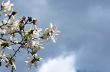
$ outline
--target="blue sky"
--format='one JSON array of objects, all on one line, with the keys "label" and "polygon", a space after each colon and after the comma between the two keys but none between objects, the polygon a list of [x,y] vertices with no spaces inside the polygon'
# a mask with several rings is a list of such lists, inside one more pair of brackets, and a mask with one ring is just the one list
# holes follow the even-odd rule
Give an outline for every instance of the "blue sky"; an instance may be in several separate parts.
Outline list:
[{"label": "blue sky", "polygon": [[108,0],[15,0],[11,1],[15,4],[15,9],[18,13],[18,16],[23,16],[21,15],[27,16],[31,16],[37,18],[39,21],[39,26],[43,27],[44,28],[49,25],[50,22],[52,22],[58,26],[61,32],[60,36],[59,36],[56,44],[54,44],[50,42],[45,46],[45,50],[40,52],[39,55],[43,57],[44,59],[40,66],[38,68],[31,71],[28,71],[26,66],[24,62],[21,61],[25,60],[24,54],[24,55],[20,54],[18,55],[17,66],[18,67],[17,72],[63,72],[76,72],[76,70],[80,70],[83,72],[110,72],[110,26],[110,1]]}]

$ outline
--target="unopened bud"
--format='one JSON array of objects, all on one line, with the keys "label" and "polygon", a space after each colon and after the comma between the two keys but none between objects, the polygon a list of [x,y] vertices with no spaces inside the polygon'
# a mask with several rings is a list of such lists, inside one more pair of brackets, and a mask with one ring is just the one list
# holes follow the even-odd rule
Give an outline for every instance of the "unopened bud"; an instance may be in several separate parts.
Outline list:
[{"label": "unopened bud", "polygon": [[32,23],[35,24],[37,24],[37,19],[33,19]]},{"label": "unopened bud", "polygon": [[32,17],[28,17],[28,21],[31,22],[32,22]]},{"label": "unopened bud", "polygon": [[15,15],[17,13],[14,11],[13,10],[12,15]]}]

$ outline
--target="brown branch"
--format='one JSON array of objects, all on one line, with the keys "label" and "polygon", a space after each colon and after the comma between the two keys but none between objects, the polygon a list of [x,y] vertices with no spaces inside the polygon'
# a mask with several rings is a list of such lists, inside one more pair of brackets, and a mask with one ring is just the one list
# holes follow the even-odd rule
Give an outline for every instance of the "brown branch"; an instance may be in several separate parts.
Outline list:
[{"label": "brown branch", "polygon": [[15,55],[16,57],[17,52],[20,50],[21,46],[18,47],[18,48],[12,56],[12,59]]}]

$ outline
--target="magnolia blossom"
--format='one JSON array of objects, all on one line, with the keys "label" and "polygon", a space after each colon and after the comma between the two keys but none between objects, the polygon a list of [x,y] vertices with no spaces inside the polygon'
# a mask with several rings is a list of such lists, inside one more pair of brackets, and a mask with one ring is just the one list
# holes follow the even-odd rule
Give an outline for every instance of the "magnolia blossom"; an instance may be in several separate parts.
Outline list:
[{"label": "magnolia blossom", "polygon": [[11,32],[14,32],[19,30],[19,20],[16,21],[15,20],[11,26],[10,25]]},{"label": "magnolia blossom", "polygon": [[40,50],[43,50],[44,48],[40,42],[38,41],[37,41],[31,40],[33,41],[29,41],[27,44],[29,48],[30,47],[32,50],[32,51],[34,54]]},{"label": "magnolia blossom", "polygon": [[15,70],[16,70],[16,66],[14,62],[12,61],[8,61],[10,60],[7,61],[5,66],[8,68],[9,67],[13,67],[14,69]]},{"label": "magnolia blossom", "polygon": [[5,53],[2,51],[0,51],[0,59],[2,59],[6,57]]},{"label": "magnolia blossom", "polygon": [[32,68],[32,66],[36,67],[37,66],[37,62],[38,62],[43,59],[41,57],[40,59],[37,55],[37,54],[33,56],[29,56],[27,61],[25,61],[29,68]]},{"label": "magnolia blossom", "polygon": [[7,35],[11,32],[10,31],[9,26],[5,25],[0,28],[0,33]]},{"label": "magnolia blossom", "polygon": [[36,50],[41,50],[45,48],[43,46],[42,48],[42,43],[41,45],[39,41],[32,41],[32,46],[30,47]]},{"label": "magnolia blossom", "polygon": [[49,27],[45,29],[45,31],[43,35],[43,39],[49,40],[47,39],[51,38],[55,44],[56,40],[55,42],[56,38],[55,38],[58,34],[59,32],[56,26],[54,26],[51,22]]},{"label": "magnolia blossom", "polygon": [[37,19],[35,18],[33,18],[32,22],[35,26],[37,23]]},{"label": "magnolia blossom", "polygon": [[42,35],[41,34],[42,29],[40,28],[36,28],[33,32],[32,37],[34,38],[38,38]]},{"label": "magnolia blossom", "polygon": [[0,61],[6,62],[6,66],[5,64],[6,67],[12,66],[16,71],[16,66],[14,62],[11,60],[11,62],[9,58],[8,60],[8,55],[3,52],[5,51],[0,51]]},{"label": "magnolia blossom", "polygon": [[13,15],[12,15],[9,20],[8,18],[6,22],[9,24],[13,24],[12,23],[17,21],[15,21],[16,15],[17,14]]},{"label": "magnolia blossom", "polygon": [[1,7],[4,13],[6,13],[6,15],[10,15],[12,13],[14,4],[10,3],[10,0],[7,0],[7,2],[2,2],[2,3]]},{"label": "magnolia blossom", "polygon": [[0,60],[5,62],[5,61],[9,60],[5,57],[8,56],[2,51],[0,51]]},{"label": "magnolia blossom", "polygon": [[19,21],[14,21],[12,25],[7,26],[5,25],[1,27],[3,28],[0,28],[0,33],[6,34],[6,35],[14,32],[19,30]]},{"label": "magnolia blossom", "polygon": [[0,33],[8,35],[7,34],[9,33],[9,29],[7,27],[2,29],[0,27]]}]

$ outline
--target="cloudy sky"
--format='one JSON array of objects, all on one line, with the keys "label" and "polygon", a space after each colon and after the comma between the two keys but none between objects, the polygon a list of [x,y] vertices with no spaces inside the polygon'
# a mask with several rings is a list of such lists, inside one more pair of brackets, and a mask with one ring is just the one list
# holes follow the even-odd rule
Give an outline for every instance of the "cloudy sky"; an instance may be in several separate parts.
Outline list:
[{"label": "cloudy sky", "polygon": [[[25,60],[25,57],[21,54],[19,54],[17,60],[18,58],[16,65],[17,63],[17,72],[110,72],[110,0],[15,0],[11,1],[15,4],[15,10],[18,12],[18,16],[31,16],[37,18],[39,21],[39,25],[42,27],[48,26],[50,22],[52,22],[59,27],[59,29],[61,32],[60,36],[58,36],[58,39],[56,44],[54,44],[50,42],[45,46],[45,50],[39,53],[39,55],[43,57],[44,59],[41,63],[37,69],[29,70],[27,68],[23,60]],[[2,71],[6,72],[3,70],[2,70]]]}]

